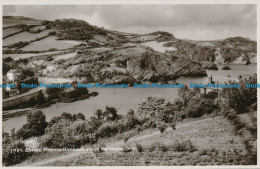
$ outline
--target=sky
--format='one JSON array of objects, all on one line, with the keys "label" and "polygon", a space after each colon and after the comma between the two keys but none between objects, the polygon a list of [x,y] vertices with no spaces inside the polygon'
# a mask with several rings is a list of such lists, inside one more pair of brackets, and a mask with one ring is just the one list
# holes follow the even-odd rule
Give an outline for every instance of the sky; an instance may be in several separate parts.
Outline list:
[{"label": "sky", "polygon": [[141,5],[34,5],[30,6],[26,5],[13,5],[3,6],[3,16],[24,16],[37,19],[48,20],[71,18],[84,20],[93,25],[101,26],[107,29],[133,33],[150,33],[156,31],[166,31],[172,33],[176,38],[198,40],[212,40],[223,39],[228,37],[241,36],[256,40],[257,29],[256,12],[256,5],[239,4],[225,5],[220,4],[202,5],[154,5],[145,4]]}]

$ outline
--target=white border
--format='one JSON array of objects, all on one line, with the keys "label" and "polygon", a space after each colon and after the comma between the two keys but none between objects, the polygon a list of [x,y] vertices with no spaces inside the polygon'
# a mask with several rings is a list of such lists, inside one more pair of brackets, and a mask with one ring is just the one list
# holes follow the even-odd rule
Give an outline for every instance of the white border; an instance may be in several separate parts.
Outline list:
[{"label": "white border", "polygon": [[[257,41],[260,42],[260,33],[259,35],[260,27],[260,0],[159,0],[102,0],[46,0],[2,0],[1,2],[0,14],[1,12],[0,23],[1,28],[2,28],[2,5],[73,5],[97,5],[108,4],[106,5],[113,4],[257,4]],[[260,152],[259,139],[257,139],[257,149],[258,155],[257,157],[258,165],[252,166],[254,165],[248,166],[139,166],[133,166],[125,167],[127,166],[110,167],[102,166],[109,169],[116,168],[155,168],[153,169],[162,168],[177,168],[192,169],[190,168],[199,169],[216,169],[231,168],[235,169],[240,168],[260,168]],[[101,168],[97,166],[77,166],[69,168],[84,168],[88,167],[95,168]],[[260,46],[257,42],[257,53],[259,53]],[[260,63],[257,66],[257,72],[260,72]],[[6,167],[9,168],[29,168],[27,167]],[[258,133],[258,137],[260,133],[259,130],[259,119],[258,121]],[[2,41],[0,43],[0,51],[2,51]],[[2,64],[0,64],[0,71],[2,75]],[[260,117],[259,113],[257,111],[257,118],[258,120]],[[259,84],[260,73],[258,74],[257,76]],[[2,39],[2,29],[0,30],[0,35]],[[2,137],[0,137],[1,146],[2,148]],[[258,96],[260,96],[260,92],[258,88]],[[2,92],[0,92],[0,98],[2,98]],[[0,78],[0,85],[2,82],[2,78]],[[259,100],[258,98],[258,109],[259,111]],[[0,107],[2,107],[2,102],[0,102]],[[2,125],[2,115],[0,119]],[[257,61],[259,61],[259,56],[258,54]],[[0,162],[2,165],[2,159],[1,157]],[[43,167],[46,168],[55,168],[53,167]],[[2,151],[0,151],[1,156],[2,158]],[[54,167],[57,168],[65,168],[63,167]],[[2,128],[0,132],[2,136]],[[2,57],[2,52],[1,53],[1,59]],[[0,62],[2,62],[2,58],[1,60]]]}]

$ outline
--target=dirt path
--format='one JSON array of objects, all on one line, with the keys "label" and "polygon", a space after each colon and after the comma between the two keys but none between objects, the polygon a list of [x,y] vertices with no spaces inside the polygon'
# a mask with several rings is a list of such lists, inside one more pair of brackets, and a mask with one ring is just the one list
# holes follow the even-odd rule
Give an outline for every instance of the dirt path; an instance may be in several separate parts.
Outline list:
[{"label": "dirt path", "polygon": [[74,152],[76,153],[72,153],[62,156],[58,156],[60,157],[53,158],[46,160],[30,164],[31,165],[27,165],[30,167],[35,166],[43,166],[49,163],[52,163],[59,160],[63,161],[69,158],[70,158],[80,155],[84,153],[87,153],[85,152]]}]

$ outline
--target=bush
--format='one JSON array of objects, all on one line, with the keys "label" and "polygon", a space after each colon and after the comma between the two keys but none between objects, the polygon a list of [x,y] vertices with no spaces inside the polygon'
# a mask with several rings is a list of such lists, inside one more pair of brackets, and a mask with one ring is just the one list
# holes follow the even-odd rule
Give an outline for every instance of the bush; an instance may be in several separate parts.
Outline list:
[{"label": "bush", "polygon": [[154,96],[150,96],[145,99],[147,100],[145,100],[139,104],[138,105],[138,112],[140,116],[148,117],[155,116],[159,115],[160,114],[164,111],[165,111],[165,108],[167,108],[169,109],[173,107],[172,103],[165,99],[166,98]]},{"label": "bush", "polygon": [[[3,159],[3,163],[6,167],[7,166],[18,164],[25,160],[30,156],[33,154],[29,152],[26,152],[26,148],[24,143],[20,142],[17,143],[14,143],[10,145],[5,148],[4,147],[2,159]],[[18,151],[15,151],[16,150]]]},{"label": "bush", "polygon": [[56,35],[56,31],[52,31],[48,33],[48,36],[52,36]]},{"label": "bush", "polygon": [[215,100],[217,98],[218,94],[218,93],[214,91],[206,94],[201,94],[199,88],[195,88],[192,90],[186,86],[183,88],[178,89],[178,92],[179,98],[174,101],[174,105],[176,117],[177,119],[182,118],[188,118],[190,117],[195,118],[203,116],[205,114],[210,114],[215,111],[220,109],[219,108],[218,102],[217,104]]},{"label": "bush", "polygon": [[[247,108],[256,103],[257,103],[257,88],[249,88],[245,85],[247,85],[247,83],[252,84],[257,84],[257,77],[255,73],[254,75],[243,77],[245,78],[241,78],[239,84],[240,84],[240,88],[223,88],[221,91],[222,100],[222,104],[227,106],[228,107],[233,109],[238,113],[243,113],[247,111]],[[234,84],[238,82],[231,81],[227,82],[230,84]]]},{"label": "bush", "polygon": [[6,46],[9,48],[19,48],[17,49],[22,48],[28,45],[29,43],[30,42],[25,42],[19,41],[19,42]]},{"label": "bush", "polygon": [[82,120],[76,121],[72,121],[68,119],[62,119],[57,122],[46,128],[46,133],[41,139],[43,145],[47,147],[54,148],[79,148],[80,146],[90,142],[90,136],[88,135],[90,132],[89,126],[86,122]]},{"label": "bush", "polygon": [[230,70],[232,69],[228,66],[225,66],[221,69],[224,70]]},{"label": "bush", "polygon": [[29,138],[33,136],[40,136],[44,134],[45,133],[45,129],[47,126],[46,118],[43,112],[39,110],[38,111],[30,112],[27,116],[27,122],[21,129],[17,131],[17,135],[22,138],[25,139]]},{"label": "bush", "polygon": [[162,151],[163,152],[167,152],[170,148],[170,147],[164,144],[159,144],[159,145],[158,149]]},{"label": "bush", "polygon": [[118,67],[127,68],[127,59],[121,60],[117,59],[115,62],[116,66]]},{"label": "bush", "polygon": [[137,143],[136,144],[136,148],[138,152],[143,152],[144,150],[144,149],[141,144]]},{"label": "bush", "polygon": [[106,119],[106,120],[110,121],[109,120],[113,121],[119,118],[119,116],[118,116],[116,108],[112,107],[106,106],[106,109],[103,113],[103,114]]},{"label": "bush", "polygon": [[3,58],[3,62],[9,62],[13,61],[13,58],[9,57],[5,57],[7,58]]},{"label": "bush", "polygon": [[162,134],[167,128],[168,127],[164,124],[160,124],[158,127],[159,130]]},{"label": "bush", "polygon": [[147,147],[148,151],[152,152],[155,151],[156,151],[158,144],[159,143],[153,143],[148,146]]},{"label": "bush", "polygon": [[131,152],[132,150],[132,148],[128,146],[127,147],[126,145],[122,147],[122,152]]},{"label": "bush", "polygon": [[130,116],[125,117],[126,121],[124,125],[124,130],[127,131],[137,127],[138,126],[142,125],[142,124],[136,116],[132,115]]},{"label": "bush", "polygon": [[77,98],[83,95],[88,95],[89,93],[88,89],[86,88],[76,88],[76,89],[71,91],[67,93],[66,94],[66,98],[70,99]]},{"label": "bush", "polygon": [[185,140],[187,141],[178,141],[174,143],[173,144],[173,150],[175,151],[182,152],[187,151],[192,152],[196,150],[195,146],[192,144],[190,140]]},{"label": "bush", "polygon": [[172,123],[171,125],[170,123],[170,127],[174,130],[176,130],[176,123]]},{"label": "bush", "polygon": [[132,135],[131,133],[127,133],[129,134],[125,134],[123,138],[124,142],[124,143],[128,143],[127,142]]},{"label": "bush", "polygon": [[99,139],[99,137],[102,138],[106,138],[111,137],[120,132],[119,131],[120,126],[114,122],[106,122],[102,124],[103,125],[99,127],[96,132],[96,135]]}]

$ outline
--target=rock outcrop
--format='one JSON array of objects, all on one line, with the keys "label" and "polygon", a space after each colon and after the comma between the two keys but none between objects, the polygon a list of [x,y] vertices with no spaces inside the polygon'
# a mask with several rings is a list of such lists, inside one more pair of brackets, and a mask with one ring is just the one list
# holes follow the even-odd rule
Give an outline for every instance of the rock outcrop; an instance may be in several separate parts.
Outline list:
[{"label": "rock outcrop", "polygon": [[136,57],[129,60],[127,65],[127,69],[129,72],[136,80],[151,81],[172,80],[182,76],[207,76],[206,72],[199,63],[191,61],[190,59],[184,58],[180,58],[173,56],[169,56],[160,54],[156,54],[147,52],[140,57]]},{"label": "rock outcrop", "polygon": [[204,63],[203,66],[204,69],[213,70],[218,70],[218,68],[216,64],[211,62],[207,63]]}]

